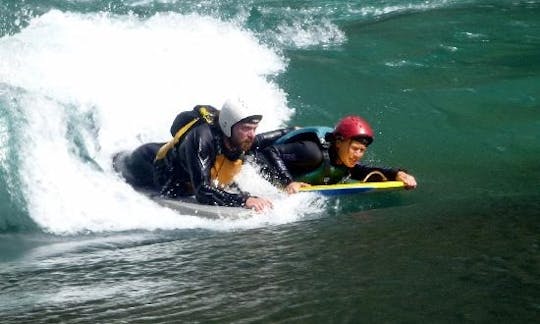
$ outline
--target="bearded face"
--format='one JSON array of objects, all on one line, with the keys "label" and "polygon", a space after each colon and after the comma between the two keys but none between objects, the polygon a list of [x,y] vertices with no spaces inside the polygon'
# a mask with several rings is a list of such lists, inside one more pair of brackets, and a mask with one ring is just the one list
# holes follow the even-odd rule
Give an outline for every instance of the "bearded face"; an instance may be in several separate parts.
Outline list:
[{"label": "bearded face", "polygon": [[231,141],[233,148],[238,148],[245,152],[250,149],[254,141],[257,127],[259,125],[256,123],[252,123],[246,122],[248,123],[238,123],[232,128]]}]

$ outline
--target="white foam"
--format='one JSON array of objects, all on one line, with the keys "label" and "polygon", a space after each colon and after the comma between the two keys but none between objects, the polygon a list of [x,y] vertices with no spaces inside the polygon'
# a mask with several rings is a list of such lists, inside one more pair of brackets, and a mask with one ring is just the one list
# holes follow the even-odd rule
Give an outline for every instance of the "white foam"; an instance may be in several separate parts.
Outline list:
[{"label": "white foam", "polygon": [[418,11],[427,10],[431,9],[438,8],[445,6],[453,1],[447,0],[433,0],[431,1],[424,1],[420,3],[416,3],[397,5],[386,6],[382,7],[372,6],[363,6],[360,8],[348,9],[352,13],[360,14],[363,16],[383,16],[388,14],[392,14],[409,11]]},{"label": "white foam", "polygon": [[[224,230],[290,222],[303,216],[303,207],[315,198],[287,197],[278,193],[272,197],[279,202],[273,211],[246,220],[232,221],[213,221],[189,215],[179,215],[152,202],[134,191],[111,171],[111,157],[114,152],[133,148],[144,142],[168,140],[168,130],[173,119],[178,112],[202,103],[218,106],[231,94],[243,96],[250,106],[265,113],[260,130],[268,130],[283,125],[293,112],[287,106],[286,95],[269,77],[279,74],[286,68],[285,60],[270,48],[260,44],[253,35],[234,24],[199,15],[158,14],[148,19],[131,16],[113,16],[106,14],[77,14],[52,11],[31,21],[29,26],[17,34],[0,38],[0,82],[24,89],[16,100],[27,122],[23,135],[25,144],[18,152],[22,158],[20,173],[30,215],[43,229],[58,234],[145,229],[205,228]],[[100,171],[80,157],[73,142],[70,125],[80,134],[90,156],[105,171]],[[266,186],[264,181],[251,177],[252,185]]]},{"label": "white foam", "polygon": [[329,20],[325,19],[316,22],[311,19],[307,19],[304,21],[295,21],[291,23],[281,23],[277,29],[276,35],[274,36],[279,43],[285,45],[292,45],[298,48],[305,48],[313,46],[325,46],[340,45],[346,41],[345,33]]}]

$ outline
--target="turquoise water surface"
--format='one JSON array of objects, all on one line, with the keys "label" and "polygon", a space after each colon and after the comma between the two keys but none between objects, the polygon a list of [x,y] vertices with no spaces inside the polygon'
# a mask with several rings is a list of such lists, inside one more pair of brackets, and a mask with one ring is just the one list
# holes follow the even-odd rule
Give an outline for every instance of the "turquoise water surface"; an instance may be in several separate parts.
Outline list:
[{"label": "turquoise water surface", "polygon": [[[299,322],[392,323],[425,321],[439,323],[474,322],[526,323],[539,321],[540,307],[540,1],[532,1],[192,1],[12,1],[0,0],[0,285],[0,311],[2,322],[129,322]],[[114,152],[135,148],[143,142],[168,140],[170,124],[177,113],[202,103],[218,106],[231,94],[240,94],[264,114],[261,131],[288,125],[333,125],[344,114],[360,114],[371,123],[377,134],[364,163],[405,168],[418,178],[418,190],[327,199],[311,195],[286,196],[268,184],[248,166],[237,182],[245,189],[274,200],[275,210],[248,218],[210,220],[161,208],[132,190],[113,171],[109,162]]]}]

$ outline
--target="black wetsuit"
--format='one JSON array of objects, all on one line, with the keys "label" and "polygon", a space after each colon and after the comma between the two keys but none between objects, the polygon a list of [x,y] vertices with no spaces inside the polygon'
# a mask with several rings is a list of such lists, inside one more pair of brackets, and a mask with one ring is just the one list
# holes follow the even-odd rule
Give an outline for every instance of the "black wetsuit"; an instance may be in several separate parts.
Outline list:
[{"label": "black wetsuit", "polygon": [[[275,183],[285,186],[294,181],[300,181],[307,182],[313,185],[328,184],[338,183],[348,178],[363,181],[368,175],[374,171],[379,171],[389,180],[394,180],[399,170],[387,168],[371,167],[360,164],[356,164],[353,168],[349,168],[343,165],[338,165],[333,162],[339,160],[337,153],[333,147],[326,149],[322,147],[320,143],[308,140],[301,140],[280,144],[269,145],[258,152],[258,161],[261,162],[261,156],[266,167],[263,167],[264,172],[268,175],[269,179]],[[375,176],[370,178],[366,181],[381,181],[385,178]],[[328,154],[326,159],[323,150],[327,150]],[[306,175],[312,173],[310,177],[306,178]]]},{"label": "black wetsuit", "polygon": [[[164,159],[154,162],[157,152],[164,143],[148,143],[141,146],[129,154],[125,153],[114,158],[115,169],[123,175],[127,182],[136,188],[148,189],[157,191],[164,196],[171,197],[194,195],[199,203],[237,207],[244,206],[250,195],[237,189],[233,192],[226,191],[213,184],[211,177],[211,170],[214,165],[217,156],[223,154],[227,159],[232,161],[244,158],[242,151],[230,151],[224,144],[224,136],[219,127],[204,123],[189,131],[183,140],[167,153]],[[288,130],[284,129],[262,134],[256,136],[253,147],[263,147],[283,135]]]}]

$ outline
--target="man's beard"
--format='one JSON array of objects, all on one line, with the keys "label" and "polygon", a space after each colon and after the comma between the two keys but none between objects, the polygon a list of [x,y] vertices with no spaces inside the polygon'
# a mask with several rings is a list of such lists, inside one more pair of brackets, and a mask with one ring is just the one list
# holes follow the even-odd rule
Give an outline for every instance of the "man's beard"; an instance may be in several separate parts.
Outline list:
[{"label": "man's beard", "polygon": [[232,146],[232,151],[240,151],[245,152],[249,150],[252,146],[254,141],[254,139],[250,140],[249,139],[243,140],[243,141],[233,136],[232,138],[229,138],[229,142]]},{"label": "man's beard", "polygon": [[245,140],[238,143],[239,150],[240,149],[244,152],[248,151],[251,147],[253,143],[253,140]]}]

